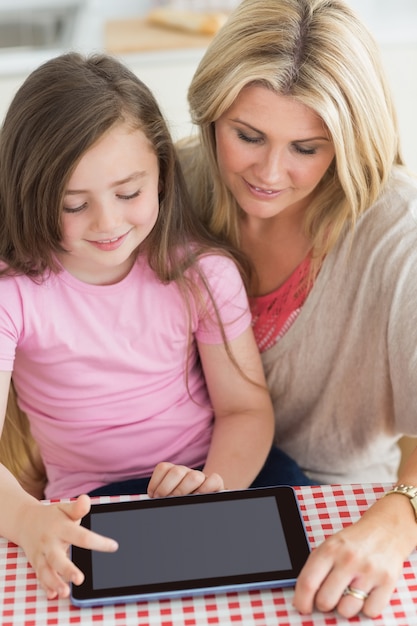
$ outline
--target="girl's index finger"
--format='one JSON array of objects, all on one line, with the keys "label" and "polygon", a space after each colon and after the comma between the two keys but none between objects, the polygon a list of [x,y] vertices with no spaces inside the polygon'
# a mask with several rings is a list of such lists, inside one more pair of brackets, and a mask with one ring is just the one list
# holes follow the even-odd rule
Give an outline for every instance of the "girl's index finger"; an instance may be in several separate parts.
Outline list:
[{"label": "girl's index finger", "polygon": [[59,503],[57,507],[61,512],[65,514],[70,522],[65,524],[65,529],[60,533],[60,540],[64,542],[68,545],[73,545],[84,549],[95,550],[103,552],[114,552],[119,548],[118,543],[113,539],[99,534],[88,529],[80,524],[81,520],[90,510],[91,502],[89,496],[82,495],[76,501]]},{"label": "girl's index finger", "polygon": [[94,532],[81,526],[76,526],[73,531],[71,539],[69,543],[78,547],[91,550],[96,550],[102,552],[116,552],[119,546],[117,541],[109,537],[104,536]]}]

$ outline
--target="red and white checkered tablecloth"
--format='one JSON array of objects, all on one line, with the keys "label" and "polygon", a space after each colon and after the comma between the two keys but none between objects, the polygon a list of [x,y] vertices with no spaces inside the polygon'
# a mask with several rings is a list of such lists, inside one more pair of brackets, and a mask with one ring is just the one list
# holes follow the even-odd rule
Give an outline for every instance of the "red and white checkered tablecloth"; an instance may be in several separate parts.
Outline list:
[{"label": "red and white checkered tablecloth", "polygon": [[[402,576],[389,605],[380,617],[373,620],[360,616],[347,620],[340,618],[334,613],[323,614],[316,612],[309,616],[301,616],[292,607],[293,588],[288,588],[183,598],[179,599],[80,609],[72,606],[69,599],[48,601],[38,585],[34,574],[21,549],[0,537],[0,622],[1,626],[101,625],[108,626],[201,626],[239,624],[243,626],[325,626],[356,623],[378,626],[417,626],[417,552],[405,563]],[[356,520],[367,507],[386,490],[387,485],[343,486],[326,486],[295,488],[311,545],[315,548],[326,536]],[[100,498],[100,502],[114,501],[116,498]],[[128,495],[118,499],[129,500]]]}]

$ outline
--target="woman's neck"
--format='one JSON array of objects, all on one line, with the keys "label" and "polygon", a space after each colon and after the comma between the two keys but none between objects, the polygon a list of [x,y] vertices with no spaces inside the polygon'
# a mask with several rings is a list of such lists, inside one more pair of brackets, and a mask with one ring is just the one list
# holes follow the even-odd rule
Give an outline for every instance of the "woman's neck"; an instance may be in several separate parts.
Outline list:
[{"label": "woman's neck", "polygon": [[241,222],[241,248],[253,264],[255,275],[252,287],[253,291],[252,295],[264,295],[273,291],[283,284],[305,258],[311,249],[311,243],[303,230],[302,216],[287,216],[282,214],[269,219],[260,219],[245,215]]}]

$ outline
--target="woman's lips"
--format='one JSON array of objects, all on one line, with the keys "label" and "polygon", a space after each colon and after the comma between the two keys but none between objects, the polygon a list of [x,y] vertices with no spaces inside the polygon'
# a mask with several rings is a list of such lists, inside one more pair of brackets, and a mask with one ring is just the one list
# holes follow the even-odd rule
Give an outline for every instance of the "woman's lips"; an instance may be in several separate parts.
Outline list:
[{"label": "woman's lips", "polygon": [[97,240],[89,240],[89,243],[100,250],[105,251],[112,251],[117,249],[121,246],[128,235],[126,232],[124,235],[117,237],[107,239]]},{"label": "woman's lips", "polygon": [[249,189],[252,194],[259,198],[263,198],[272,199],[277,197],[282,194],[284,190],[280,189],[279,190],[260,187],[253,185],[247,181],[245,181],[246,185]]}]

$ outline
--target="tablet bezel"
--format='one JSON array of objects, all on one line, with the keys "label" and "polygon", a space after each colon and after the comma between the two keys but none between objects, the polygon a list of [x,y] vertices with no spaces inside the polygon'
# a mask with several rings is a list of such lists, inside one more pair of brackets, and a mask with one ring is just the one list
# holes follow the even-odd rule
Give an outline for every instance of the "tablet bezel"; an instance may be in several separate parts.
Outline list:
[{"label": "tablet bezel", "polygon": [[254,589],[289,586],[293,586],[310,552],[310,548],[295,492],[293,488],[288,486],[278,486],[245,490],[229,491],[154,499],[145,499],[92,504],[90,512],[83,518],[81,524],[89,530],[91,523],[91,515],[97,513],[159,508],[182,505],[191,506],[196,503],[241,500],[250,500],[255,503],[258,498],[274,497],[276,503],[292,565],[292,569],[230,576],[148,584],[137,586],[112,587],[101,589],[94,589],[92,585],[92,551],[71,546],[71,559],[83,572],[85,576],[83,584],[79,586],[71,585],[71,602],[77,606],[89,606],[168,598],[181,596]]}]

